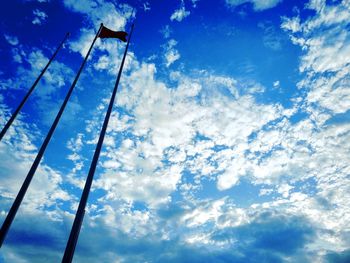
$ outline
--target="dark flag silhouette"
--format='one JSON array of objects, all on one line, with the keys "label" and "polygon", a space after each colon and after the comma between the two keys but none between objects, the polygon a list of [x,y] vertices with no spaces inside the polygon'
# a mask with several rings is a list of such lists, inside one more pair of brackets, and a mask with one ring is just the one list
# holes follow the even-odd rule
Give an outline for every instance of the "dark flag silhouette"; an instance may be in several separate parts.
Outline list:
[{"label": "dark flag silhouette", "polygon": [[113,31],[104,26],[103,25],[99,35],[100,38],[117,38],[124,42],[127,42],[127,40],[126,38],[128,34],[126,32],[122,31]]},{"label": "dark flag silhouette", "polygon": [[102,26],[101,25],[87,53],[71,86],[58,113],[57,114],[55,119],[41,147],[19,191],[11,207],[9,212],[6,217],[0,230],[0,248],[3,243],[9,229],[13,221],[29,186],[39,164],[54,132],[63,113],[70,97],[77,82],[91,51],[98,36],[101,30]]},{"label": "dark flag silhouette", "polygon": [[[68,263],[72,262],[76,245],[78,240],[79,234],[85,213],[85,209],[87,202],[93,179],[99,157],[103,143],[108,124],[112,110],[117,91],[123,68],[129,45],[132,34],[134,28],[134,24],[132,24],[130,34],[124,53],[120,68],[117,77],[116,81],[109,104],[108,108],[102,127],[97,145],[92,160],[87,178],[80,201],[76,215],[73,224],[62,261],[62,263]],[[101,27],[103,26],[101,23]]]},{"label": "dark flag silhouette", "polygon": [[[70,33],[67,33],[64,38],[59,45],[48,62],[47,64],[41,72],[38,77],[33,84],[15,111],[14,111],[12,115],[0,133],[0,142],[4,136],[11,125],[29,97],[46,71],[49,66],[56,56],[58,52],[61,48],[68,37]],[[1,244],[0,246],[1,248]]]}]

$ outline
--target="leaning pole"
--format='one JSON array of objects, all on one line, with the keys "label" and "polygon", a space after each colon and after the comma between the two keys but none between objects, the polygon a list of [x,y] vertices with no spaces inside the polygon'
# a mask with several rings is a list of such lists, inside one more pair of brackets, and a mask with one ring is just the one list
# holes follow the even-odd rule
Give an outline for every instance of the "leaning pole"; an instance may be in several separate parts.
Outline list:
[{"label": "leaning pole", "polygon": [[4,136],[11,125],[20,111],[31,94],[46,71],[49,66],[56,56],[59,50],[60,50],[64,43],[67,39],[69,37],[70,33],[68,32],[55,51],[45,67],[44,68],[39,75],[21,102],[5,125],[1,132],[0,133],[0,142]]},{"label": "leaning pole", "polygon": [[12,205],[9,212],[6,217],[4,222],[0,230],[0,249],[2,245],[9,229],[14,219],[24,197],[39,164],[54,132],[63,113],[70,97],[77,82],[87,60],[89,55],[100,32],[103,25],[101,25],[91,45],[87,54],[84,59],[74,80],[54,121],[35,159],[17,195],[15,200]]},{"label": "leaning pole", "polygon": [[134,24],[132,24],[130,33],[121,64],[117,77],[116,81],[109,104],[108,108],[103,124],[100,134],[98,142],[95,150],[86,181],[82,194],[76,215],[73,224],[63,257],[62,263],[71,263],[73,258],[75,249],[78,239],[79,235],[85,212],[85,209],[87,202],[93,179],[99,157],[110,117],[115,99],[124,64],[132,34],[134,28]]}]

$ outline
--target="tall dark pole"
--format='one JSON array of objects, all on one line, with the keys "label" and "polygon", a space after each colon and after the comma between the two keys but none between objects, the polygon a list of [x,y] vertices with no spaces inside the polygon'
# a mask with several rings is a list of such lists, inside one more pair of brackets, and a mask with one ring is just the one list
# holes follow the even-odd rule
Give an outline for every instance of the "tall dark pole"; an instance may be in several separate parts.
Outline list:
[{"label": "tall dark pole", "polygon": [[18,114],[21,109],[24,105],[28,98],[31,94],[42,77],[53,60],[56,56],[58,52],[61,48],[66,40],[70,34],[71,33],[66,33],[65,37],[64,38],[59,45],[47,64],[41,72],[40,74],[31,87],[23,99],[6,124],[2,130],[0,134],[0,142]]},{"label": "tall dark pole", "polygon": [[46,137],[32,165],[29,171],[13,204],[1,228],[0,233],[0,247],[2,246],[3,242],[15,216],[28,188],[38,166],[41,160],[46,148],[61,117],[68,101],[77,82],[81,72],[85,64],[95,42],[97,38],[102,27],[102,23],[95,37],[85,58],[81,65],[79,70],[70,88],[60,109]]},{"label": "tall dark pole", "polygon": [[99,157],[103,143],[109,120],[112,110],[123,68],[128,49],[134,26],[134,23],[132,25],[130,33],[121,64],[119,71],[113,91],[109,104],[108,108],[101,131],[91,164],[87,178],[80,201],[77,212],[75,218],[66,247],[64,255],[61,263],[71,263],[73,258],[75,249],[79,235],[85,212],[85,209],[93,179]]}]

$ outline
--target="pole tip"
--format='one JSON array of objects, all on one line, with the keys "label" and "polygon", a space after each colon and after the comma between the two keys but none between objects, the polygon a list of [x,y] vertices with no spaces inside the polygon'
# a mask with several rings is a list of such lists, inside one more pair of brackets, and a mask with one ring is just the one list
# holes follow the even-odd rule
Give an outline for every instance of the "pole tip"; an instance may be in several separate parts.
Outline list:
[{"label": "pole tip", "polygon": [[72,34],[69,32],[67,32],[66,35],[69,36]]}]

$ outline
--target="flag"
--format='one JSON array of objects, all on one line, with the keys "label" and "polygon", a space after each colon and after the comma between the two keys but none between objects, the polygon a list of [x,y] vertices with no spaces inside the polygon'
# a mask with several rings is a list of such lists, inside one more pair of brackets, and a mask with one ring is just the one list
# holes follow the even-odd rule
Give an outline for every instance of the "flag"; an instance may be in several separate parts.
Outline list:
[{"label": "flag", "polygon": [[102,38],[117,38],[124,42],[127,42],[126,35],[127,37],[127,33],[123,31],[113,31],[104,26],[102,26],[102,28],[99,34],[99,37]]}]

